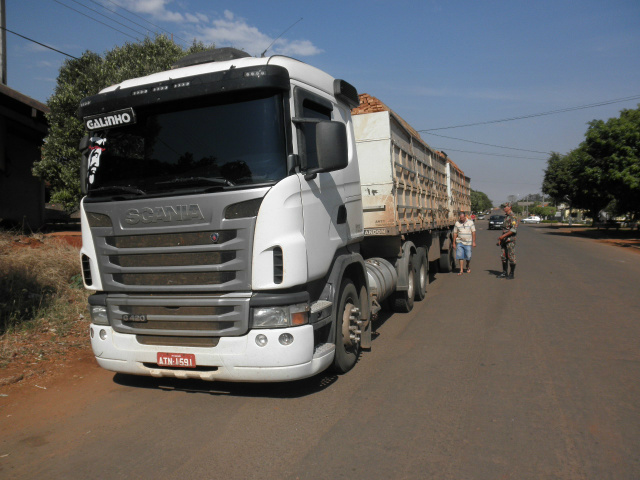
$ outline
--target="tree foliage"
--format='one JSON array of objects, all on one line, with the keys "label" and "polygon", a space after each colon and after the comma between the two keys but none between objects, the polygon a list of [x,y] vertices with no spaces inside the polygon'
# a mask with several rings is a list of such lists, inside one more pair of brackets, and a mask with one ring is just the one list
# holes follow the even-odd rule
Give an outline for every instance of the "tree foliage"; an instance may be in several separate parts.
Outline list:
[{"label": "tree foliage", "polygon": [[47,116],[49,124],[49,131],[43,147],[41,160],[34,164],[33,173],[47,182],[51,192],[51,201],[61,205],[69,212],[78,206],[81,197],[80,184],[80,154],[78,150],[79,141],[85,134],[83,124],[76,114],[80,101],[84,98],[98,93],[101,89],[128,79],[147,75],[169,69],[174,62],[186,55],[202,51],[214,46],[206,47],[200,42],[195,42],[186,50],[165,36],[158,36],[153,39],[147,38],[139,43],[128,43],[106,52],[103,57],[87,50],[80,58],[66,60],[60,70],[54,92],[47,103],[51,111]]},{"label": "tree foliage", "polygon": [[471,188],[470,200],[471,198],[471,210],[474,212],[483,212],[491,209],[493,204],[487,195],[483,192],[476,191]]},{"label": "tree foliage", "polygon": [[546,219],[547,218],[555,216],[556,211],[556,207],[548,206],[536,205],[529,208],[529,214],[539,216]]},{"label": "tree foliage", "polygon": [[628,212],[637,218],[640,213],[640,108],[630,110],[622,110],[620,117],[612,118],[607,121],[597,120],[590,122],[583,142],[575,149],[565,155],[553,152],[548,161],[543,182],[543,192],[549,195],[558,202],[568,202],[571,207],[588,210],[591,217],[596,219],[599,212],[609,205],[615,200],[615,208],[620,213]]}]

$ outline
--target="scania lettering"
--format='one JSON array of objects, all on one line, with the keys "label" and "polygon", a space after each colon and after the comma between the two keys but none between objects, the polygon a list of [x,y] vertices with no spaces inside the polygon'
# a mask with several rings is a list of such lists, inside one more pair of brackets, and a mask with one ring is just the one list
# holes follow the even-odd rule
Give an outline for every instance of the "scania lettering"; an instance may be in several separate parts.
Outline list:
[{"label": "scania lettering", "polygon": [[78,111],[88,131],[81,144],[83,199],[81,203],[82,240],[81,261],[85,287],[95,292],[89,297],[91,345],[98,363],[108,370],[130,374],[250,382],[290,381],[311,376],[328,369],[344,374],[356,364],[361,351],[371,349],[372,321],[384,305],[397,312],[409,312],[427,293],[430,268],[452,268],[451,230],[459,211],[469,209],[469,179],[446,155],[431,148],[403,119],[376,98],[358,92],[350,84],[302,62],[281,55],[255,59],[236,49],[218,49],[183,58],[169,71],[121,82],[83,100]]},{"label": "scania lettering", "polygon": [[125,222],[130,225],[134,225],[140,222],[144,223],[171,222],[178,221],[199,220],[204,219],[200,207],[196,204],[190,205],[178,205],[174,207],[169,206],[152,208],[147,207],[139,209],[133,208],[128,210],[125,218]]}]

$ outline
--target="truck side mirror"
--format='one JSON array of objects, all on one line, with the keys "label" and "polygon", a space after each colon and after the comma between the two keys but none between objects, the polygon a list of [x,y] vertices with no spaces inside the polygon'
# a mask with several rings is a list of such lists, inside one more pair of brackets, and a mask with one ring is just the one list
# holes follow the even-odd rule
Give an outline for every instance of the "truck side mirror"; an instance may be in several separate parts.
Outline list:
[{"label": "truck side mirror", "polygon": [[316,130],[316,148],[318,163],[318,167],[313,169],[309,170],[305,176],[307,180],[314,178],[317,173],[335,171],[348,167],[348,143],[346,125],[340,122],[332,121],[322,121],[315,124]]},{"label": "truck side mirror", "polygon": [[90,143],[90,139],[88,135],[85,135],[81,140],[78,147],[81,154],[80,176],[81,192],[85,196],[87,193],[87,185],[88,163],[88,155],[87,155]]},{"label": "truck side mirror", "polygon": [[317,153],[319,167],[326,171],[330,171],[339,170],[347,167],[348,163],[348,148],[346,126],[342,123],[332,121],[328,122],[321,122],[316,125]]}]

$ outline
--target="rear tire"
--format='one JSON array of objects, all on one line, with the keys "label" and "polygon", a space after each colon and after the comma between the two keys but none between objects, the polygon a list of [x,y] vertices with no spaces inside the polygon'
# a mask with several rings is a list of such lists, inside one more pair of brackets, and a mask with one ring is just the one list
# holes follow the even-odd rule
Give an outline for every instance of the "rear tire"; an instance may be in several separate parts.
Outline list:
[{"label": "rear tire", "polygon": [[427,286],[429,282],[428,262],[425,248],[421,247],[417,249],[417,251],[413,258],[413,264],[415,275],[415,301],[422,301],[426,295]]},{"label": "rear tire", "polygon": [[[355,286],[350,279],[343,279],[341,286],[338,307],[336,311],[335,338],[335,355],[332,369],[337,373],[345,373],[352,369],[356,363],[360,352],[360,334],[352,332],[354,326],[359,329],[356,321],[360,320],[360,309],[361,303]],[[353,334],[357,337],[355,339],[350,336]]]},{"label": "rear tire", "polygon": [[455,269],[455,251],[451,246],[447,251],[441,252],[439,264],[439,271],[442,273],[449,273]]},{"label": "rear tire", "polygon": [[414,256],[413,254],[408,263],[408,270],[407,274],[408,282],[408,287],[406,291],[397,291],[392,296],[391,301],[392,311],[399,313],[408,313],[413,309],[414,303],[416,284],[416,275],[414,267]]}]

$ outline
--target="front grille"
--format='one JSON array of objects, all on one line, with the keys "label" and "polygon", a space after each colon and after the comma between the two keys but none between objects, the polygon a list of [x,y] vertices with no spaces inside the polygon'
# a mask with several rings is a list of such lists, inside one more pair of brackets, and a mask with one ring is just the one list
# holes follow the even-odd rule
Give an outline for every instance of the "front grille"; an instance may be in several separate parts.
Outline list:
[{"label": "front grille", "polygon": [[210,226],[201,226],[202,231],[173,233],[145,233],[116,235],[116,228],[92,228],[93,235],[104,289],[113,292],[199,292],[250,291],[250,254],[255,218],[232,220],[236,229],[215,229]]},{"label": "front grille", "polygon": [[[234,229],[220,232],[201,232],[158,234],[111,236],[106,237],[107,244],[116,248],[145,248],[197,246],[202,245],[223,244],[237,237],[237,233]],[[213,234],[217,234],[217,241],[212,239]]]},{"label": "front grille", "polygon": [[107,299],[107,306],[109,322],[117,332],[139,335],[141,343],[152,341],[156,343],[165,337],[206,338],[241,335],[248,331],[249,306],[249,297],[235,297],[188,295],[123,295],[110,295]]},{"label": "front grille", "polygon": [[218,265],[232,260],[236,258],[236,251],[228,251],[226,252],[179,253],[167,254],[149,254],[127,255],[114,255],[109,257],[110,263],[123,267],[143,267],[166,266],[210,265]]},{"label": "front grille", "polygon": [[235,279],[235,272],[214,272],[192,273],[179,272],[175,273],[149,273],[127,274],[113,274],[114,281],[120,284],[130,286],[181,286],[206,285],[218,285],[223,284]]}]

